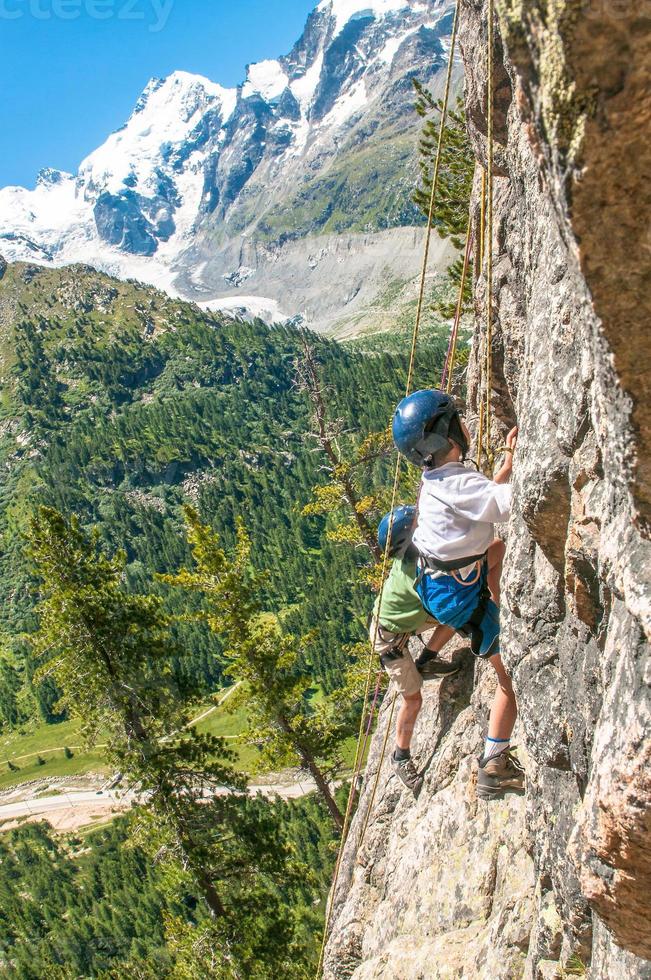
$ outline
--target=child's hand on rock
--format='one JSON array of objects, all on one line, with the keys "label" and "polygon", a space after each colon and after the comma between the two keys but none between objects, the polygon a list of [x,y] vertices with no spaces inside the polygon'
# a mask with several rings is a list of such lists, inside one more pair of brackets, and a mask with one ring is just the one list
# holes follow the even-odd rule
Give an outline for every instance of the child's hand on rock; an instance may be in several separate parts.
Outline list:
[{"label": "child's hand on rock", "polygon": [[503,461],[501,466],[494,478],[494,482],[499,484],[508,482],[512,473],[513,455],[517,444],[518,428],[517,426],[510,431],[506,437],[503,449],[504,453]]},{"label": "child's hand on rock", "polygon": [[516,425],[508,434],[506,438],[505,443],[506,447],[511,451],[511,455],[515,451],[517,443],[518,432],[518,428]]}]

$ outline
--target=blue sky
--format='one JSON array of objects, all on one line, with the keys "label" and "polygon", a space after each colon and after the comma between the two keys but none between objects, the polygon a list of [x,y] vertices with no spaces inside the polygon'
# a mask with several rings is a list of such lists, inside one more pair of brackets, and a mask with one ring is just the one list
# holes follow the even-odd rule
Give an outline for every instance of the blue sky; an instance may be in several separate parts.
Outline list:
[{"label": "blue sky", "polygon": [[45,165],[74,172],[83,158],[126,120],[149,77],[166,75],[176,69],[202,74],[229,87],[243,80],[246,63],[287,53],[301,32],[308,14],[318,0],[0,0],[0,186],[18,183],[32,188],[37,172]]}]

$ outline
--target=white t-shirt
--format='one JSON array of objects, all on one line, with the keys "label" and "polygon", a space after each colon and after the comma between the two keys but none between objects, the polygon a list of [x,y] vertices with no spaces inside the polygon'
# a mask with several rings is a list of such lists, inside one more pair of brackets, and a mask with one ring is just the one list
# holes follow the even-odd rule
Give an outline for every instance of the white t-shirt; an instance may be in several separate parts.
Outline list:
[{"label": "white t-shirt", "polygon": [[461,462],[451,462],[423,473],[419,498],[417,526],[413,536],[413,543],[421,554],[445,562],[484,553],[495,537],[494,524],[508,521],[511,507],[511,487],[507,484],[496,484],[477,471],[467,468]]}]

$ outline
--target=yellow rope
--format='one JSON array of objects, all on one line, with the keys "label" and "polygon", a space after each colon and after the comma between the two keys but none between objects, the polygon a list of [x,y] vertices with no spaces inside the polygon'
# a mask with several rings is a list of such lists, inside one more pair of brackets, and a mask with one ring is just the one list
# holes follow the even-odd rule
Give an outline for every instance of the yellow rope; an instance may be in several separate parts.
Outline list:
[{"label": "yellow rope", "polygon": [[[361,747],[363,743],[364,722],[366,717],[379,624],[379,619],[376,617],[373,637],[370,646],[364,698],[361,715],[352,777],[349,790],[341,837],[327,911],[323,937],[316,977],[320,977],[336,890],[347,833],[350,825],[357,781],[360,775],[363,761]],[[390,522],[383,560],[379,607],[381,608],[384,586],[386,580],[393,521],[392,515]],[[396,464],[392,494],[391,514],[393,514],[400,478],[401,460],[399,455]]]},{"label": "yellow rope", "polygon": [[[483,355],[480,350],[478,357],[478,367],[479,373],[477,398],[479,407],[479,413],[477,435],[477,446],[476,461],[477,469],[481,470],[484,424],[484,410],[483,371],[482,359]],[[483,274],[485,247],[485,231],[486,217],[485,210],[486,188],[486,171],[482,168],[479,233],[479,260],[478,275]]]},{"label": "yellow rope", "polygon": [[[480,230],[480,268],[483,268],[484,250],[487,258],[486,281],[486,306],[485,401],[482,395],[480,378],[480,394],[477,461],[480,466],[484,438],[487,459],[490,463],[493,311],[492,306],[493,278],[493,198],[494,156],[493,133],[494,43],[494,0],[488,0],[487,129],[487,170],[482,175],[482,188]],[[410,353],[405,396],[410,394],[413,377],[417,344],[424,304],[427,271],[436,196],[458,24],[459,4],[457,0],[452,35],[431,193],[418,303]],[[371,680],[378,625],[376,619],[375,632],[370,652],[365,694],[353,776],[332,887],[317,972],[317,978],[321,972],[345,841],[351,815],[356,780],[361,770],[361,742]],[[394,695],[371,795],[357,843],[361,847],[374,804],[376,792],[390,734],[397,694]],[[391,518],[387,543],[384,554],[379,602],[381,606],[387,571],[393,519]],[[457,320],[462,306],[470,243],[470,224],[466,241],[466,250],[457,313]],[[397,458],[392,495],[391,512],[395,509],[401,469],[401,458]],[[456,335],[453,340],[448,386],[450,391],[456,350]]]},{"label": "yellow rope", "polygon": [[[459,4],[457,0],[453,24],[437,148],[433,175],[418,304],[412,338],[405,392],[406,398],[411,392],[417,344],[424,304],[426,280],[443,141],[447,114],[455,48],[458,29]],[[364,722],[368,703],[379,622],[376,617],[374,635],[370,647],[365,692],[352,780],[350,786],[341,839],[326,916],[323,938],[316,975],[318,979],[321,974],[345,842],[351,818],[356,782],[361,770],[361,750]],[[397,499],[401,470],[401,458],[398,454],[395,470],[391,502],[391,516],[383,561],[381,583],[378,608],[381,609],[384,587],[387,575],[394,511]],[[392,706],[377,773],[363,828],[365,832],[373,805],[380,771],[382,767],[396,699],[394,694]],[[360,847],[363,840],[363,832],[357,842]]]},{"label": "yellow rope", "polygon": [[442,107],[439,134],[433,174],[428,217],[428,229],[425,245],[415,326],[413,336],[406,390],[410,393],[416,349],[424,304],[427,270],[429,259],[432,225],[434,215],[442,150],[447,114],[455,48],[458,28],[459,0],[457,0],[454,17]]},{"label": "yellow rope", "polygon": [[391,729],[397,696],[397,692],[395,692],[392,699],[390,711],[378,764],[372,789],[371,798],[367,807],[362,827],[357,840],[357,848],[360,849],[362,845],[374,803],[377,789]]},{"label": "yellow rope", "polygon": [[486,173],[482,166],[481,200],[480,201],[480,239],[479,262],[479,271],[483,270],[484,254],[484,248],[485,244],[484,240],[485,224],[485,205],[486,183]]},{"label": "yellow rope", "polygon": [[480,470],[481,468],[482,444],[483,440],[484,422],[484,401],[480,383],[479,395],[480,399],[479,408],[478,433],[477,438],[477,454],[476,461],[477,469]]},{"label": "yellow rope", "polygon": [[[490,463],[492,456],[490,446],[490,424],[492,373],[492,328],[493,324],[492,303],[493,243],[493,160],[494,156],[493,137],[494,0],[489,0],[488,25],[487,134],[487,171],[482,176],[482,216],[484,212],[484,186],[487,190],[486,219],[486,239],[484,232],[484,223],[482,219],[482,250],[486,240],[487,270],[487,295],[486,404],[481,403],[478,442],[478,461],[481,457],[482,431],[485,427],[487,457]],[[463,267],[456,314],[447,390],[451,391],[458,328],[463,302],[463,294],[468,265],[471,235],[470,220],[467,231]],[[372,810],[390,732],[396,699],[394,694],[382,748],[371,795],[357,844],[361,847]],[[450,58],[435,171],[437,176],[441,150],[443,129],[449,94],[449,85],[457,23],[458,7],[457,3]],[[416,342],[423,297],[429,245],[428,233],[421,285],[421,294],[412,350],[407,394],[409,390],[414,360]],[[435,188],[434,183],[429,224],[431,229]]]}]

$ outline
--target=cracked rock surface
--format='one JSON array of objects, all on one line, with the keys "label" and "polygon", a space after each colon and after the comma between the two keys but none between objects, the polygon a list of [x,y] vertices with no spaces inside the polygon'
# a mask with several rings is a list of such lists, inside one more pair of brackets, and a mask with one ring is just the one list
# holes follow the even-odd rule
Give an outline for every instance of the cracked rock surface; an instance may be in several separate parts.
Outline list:
[{"label": "cracked rock surface", "polygon": [[[418,801],[400,790],[385,760],[363,843],[357,846],[389,716],[390,690],[372,747],[365,788],[346,844],[325,960],[328,978],[550,978],[580,974],[601,978],[651,978],[651,664],[649,419],[649,212],[651,81],[651,22],[646,4],[627,4],[500,0],[496,25],[495,112],[494,334],[491,397],[495,448],[517,419],[520,429],[503,589],[503,649],[519,700],[518,739],[527,770],[527,796],[488,804],[476,801],[471,779],[491,697],[491,668],[470,665],[462,676],[428,688],[415,739],[416,761],[428,769]],[[486,4],[481,0],[461,0],[461,37],[468,123],[479,169],[486,161]],[[475,420],[485,383],[481,369],[485,347],[484,274],[475,258],[476,327],[468,375],[468,412]],[[478,241],[479,193],[470,206]]]}]

